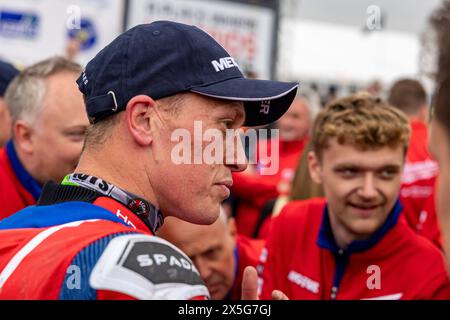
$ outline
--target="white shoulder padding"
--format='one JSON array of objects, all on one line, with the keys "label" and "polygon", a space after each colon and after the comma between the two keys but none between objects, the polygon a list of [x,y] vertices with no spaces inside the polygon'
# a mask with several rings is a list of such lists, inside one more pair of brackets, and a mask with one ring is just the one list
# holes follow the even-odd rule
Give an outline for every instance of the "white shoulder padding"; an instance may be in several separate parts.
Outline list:
[{"label": "white shoulder padding", "polygon": [[107,290],[122,293],[141,300],[156,299],[185,300],[200,296],[209,297],[209,293],[193,263],[182,251],[163,239],[153,236],[137,234],[119,236],[110,241],[91,273],[89,281],[92,288],[98,290]]}]

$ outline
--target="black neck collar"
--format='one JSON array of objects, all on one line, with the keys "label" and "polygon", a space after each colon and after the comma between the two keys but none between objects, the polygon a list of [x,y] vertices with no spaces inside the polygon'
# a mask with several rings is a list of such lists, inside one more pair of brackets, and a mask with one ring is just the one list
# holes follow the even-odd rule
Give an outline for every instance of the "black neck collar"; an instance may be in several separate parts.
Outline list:
[{"label": "black neck collar", "polygon": [[63,202],[72,201],[94,202],[98,198],[104,196],[114,199],[125,206],[144,222],[144,224],[154,232],[163,224],[164,219],[160,210],[155,206],[149,202],[137,196],[107,182],[99,178],[83,174],[75,173],[65,177],[61,185],[53,182],[49,182],[45,184],[39,199],[37,205],[49,205]]}]

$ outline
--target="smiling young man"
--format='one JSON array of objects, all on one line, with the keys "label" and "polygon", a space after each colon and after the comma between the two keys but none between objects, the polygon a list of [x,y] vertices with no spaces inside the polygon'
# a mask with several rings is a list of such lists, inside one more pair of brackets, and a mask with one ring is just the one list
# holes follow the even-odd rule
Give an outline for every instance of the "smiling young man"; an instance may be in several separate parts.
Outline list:
[{"label": "smiling young man", "polygon": [[[174,130],[183,129],[192,137],[191,146],[197,156],[195,145],[206,146],[201,136],[195,135],[195,123],[201,122],[204,129],[222,132],[243,126],[263,125],[277,120],[287,109],[295,96],[298,84],[246,79],[227,52],[208,34],[196,27],[168,21],[159,21],[137,26],[120,35],[93,58],[77,81],[80,91],[84,94],[87,112],[92,124],[87,131],[84,149],[75,172],[65,177],[62,184],[48,183],[44,188],[37,206],[23,210],[0,223],[0,295],[0,299],[193,299],[210,297],[195,267],[184,253],[166,241],[153,236],[166,216],[174,216],[193,223],[211,224],[218,218],[222,201],[228,197],[232,172],[244,170],[247,164],[238,162],[244,152],[240,143],[223,153],[223,161],[214,164],[208,162],[176,164],[173,158],[173,149],[180,142],[173,139]],[[250,286],[244,286],[245,298],[256,298],[256,270],[249,269]]]},{"label": "smiling young man", "polygon": [[321,112],[315,122],[312,140],[313,147],[308,160],[311,177],[316,182],[322,184],[326,199],[315,199],[289,203],[274,221],[267,242],[266,251],[262,256],[261,272],[262,298],[268,298],[273,288],[281,289],[290,299],[442,299],[449,298],[450,286],[446,273],[443,255],[430,241],[417,235],[408,226],[402,214],[402,208],[398,198],[402,172],[408,145],[410,131],[407,118],[399,111],[387,104],[366,94],[358,94],[334,102]]}]

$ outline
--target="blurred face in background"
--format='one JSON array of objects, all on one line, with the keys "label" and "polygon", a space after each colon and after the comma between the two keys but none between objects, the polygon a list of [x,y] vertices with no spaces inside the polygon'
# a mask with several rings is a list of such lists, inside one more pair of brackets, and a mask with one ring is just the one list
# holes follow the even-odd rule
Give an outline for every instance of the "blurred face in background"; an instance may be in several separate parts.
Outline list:
[{"label": "blurred face in background", "polygon": [[75,84],[78,74],[74,72],[60,72],[45,78],[46,90],[39,113],[33,124],[21,122],[15,125],[15,142],[20,145],[20,149],[27,153],[25,166],[35,179],[42,184],[49,180],[59,182],[69,173],[73,172],[78,162],[83,145],[85,132],[89,123],[85,110],[82,95]]},{"label": "blurred face in background", "polygon": [[285,141],[291,141],[300,140],[304,138],[308,133],[310,129],[311,125],[311,117],[308,105],[306,103],[302,98],[296,98],[286,113],[282,116],[278,122],[279,133],[280,135],[280,140]]},{"label": "blurred face in background", "polygon": [[1,96],[0,98],[0,149],[9,140],[11,133],[11,124],[10,117],[3,98]]},{"label": "blurred face in background", "polygon": [[233,217],[226,220],[226,215],[222,212],[220,216],[213,225],[198,225],[189,223],[174,217],[167,217],[162,227],[158,231],[157,235],[172,243],[186,253],[195,265],[207,287],[213,300],[220,300],[224,299],[232,287],[235,279],[235,273],[236,263],[234,255],[234,250],[236,243],[236,230]]}]

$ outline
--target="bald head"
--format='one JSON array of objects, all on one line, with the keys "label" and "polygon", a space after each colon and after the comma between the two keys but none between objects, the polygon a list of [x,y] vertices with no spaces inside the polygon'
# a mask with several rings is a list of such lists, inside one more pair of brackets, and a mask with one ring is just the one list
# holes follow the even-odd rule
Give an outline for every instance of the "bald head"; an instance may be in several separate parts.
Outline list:
[{"label": "bald head", "polygon": [[167,240],[179,248],[188,255],[198,269],[210,292],[212,299],[216,300],[220,300],[224,299],[232,287],[235,277],[234,272],[236,264],[234,257],[234,250],[236,243],[236,230],[233,218],[228,218],[222,209],[219,217],[212,225],[198,225],[187,222],[174,217],[169,217],[165,218],[164,225],[158,230],[157,235]]},{"label": "bald head", "polygon": [[293,102],[287,112],[282,116],[278,122],[278,126],[280,131],[280,139],[286,141],[291,141],[300,140],[304,138],[309,132],[311,125],[311,115],[307,101],[301,97],[297,97]]}]

